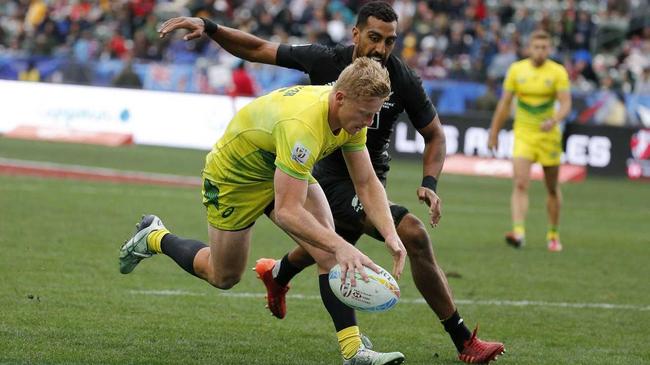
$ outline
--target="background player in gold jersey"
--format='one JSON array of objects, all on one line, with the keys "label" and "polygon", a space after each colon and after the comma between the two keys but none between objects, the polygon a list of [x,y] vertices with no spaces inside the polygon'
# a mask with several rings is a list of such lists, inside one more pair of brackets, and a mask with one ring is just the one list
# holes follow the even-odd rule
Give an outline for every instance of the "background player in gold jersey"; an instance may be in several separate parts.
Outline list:
[{"label": "background player in gold jersey", "polygon": [[230,289],[239,282],[246,266],[253,225],[258,217],[266,212],[276,224],[285,231],[317,261],[322,301],[333,319],[345,364],[363,365],[400,364],[405,358],[400,352],[380,353],[366,348],[362,345],[353,310],[340,302],[333,294],[327,278],[329,269],[339,263],[344,276],[359,273],[366,279],[362,266],[377,269],[373,261],[334,232],[333,218],[323,191],[311,174],[312,166],[321,158],[341,147],[360,199],[366,208],[369,217],[386,239],[386,246],[394,259],[393,275],[400,277],[404,266],[406,251],[396,232],[383,186],[374,173],[366,146],[366,128],[391,92],[388,72],[370,58],[359,58],[342,72],[334,86],[298,86],[277,90],[252,102],[237,113],[222,137],[207,156],[204,170],[203,202],[207,209],[209,246],[195,240],[181,238],[170,233],[156,216],[148,215],[138,224],[136,233],[120,250],[120,272],[129,274],[141,260],[157,253],[165,253],[186,271],[221,289]]},{"label": "background player in gold jersey", "polygon": [[[547,238],[547,246],[550,251],[562,251],[558,230],[561,202],[561,195],[558,184],[559,168],[562,150],[562,138],[559,123],[569,114],[571,107],[570,87],[567,72],[563,66],[548,59],[551,47],[550,35],[543,31],[536,31],[531,34],[529,48],[529,58],[514,63],[510,66],[504,83],[502,95],[492,120],[488,145],[492,150],[498,147],[498,133],[509,115],[513,96],[518,97],[514,123],[513,178],[513,190],[511,200],[511,209],[513,224],[513,231],[506,234],[506,241],[515,247],[521,247],[525,241],[525,220],[528,207],[528,190],[530,179],[530,167],[535,162],[539,162],[543,167],[545,184],[547,191],[547,208],[549,223]],[[556,99],[559,103],[559,108],[555,108]]]}]

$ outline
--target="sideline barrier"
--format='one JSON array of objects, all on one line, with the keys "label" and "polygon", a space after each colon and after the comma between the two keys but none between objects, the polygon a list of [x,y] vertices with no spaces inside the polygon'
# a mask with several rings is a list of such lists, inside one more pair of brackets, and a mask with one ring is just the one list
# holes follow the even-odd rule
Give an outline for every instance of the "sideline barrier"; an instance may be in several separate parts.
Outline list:
[{"label": "sideline barrier", "polygon": [[[562,158],[563,164],[585,167],[588,174],[622,177],[626,176],[632,179],[650,179],[650,129],[582,125],[570,123],[565,126],[564,137],[564,152]],[[488,148],[487,143],[489,134],[490,114],[463,117],[455,116],[440,116],[445,134],[448,158],[454,155],[504,159],[511,159],[513,136],[511,126],[508,126],[499,133],[499,147],[494,155]],[[406,116],[402,115],[396,125],[394,134],[390,147],[390,152],[393,157],[420,159],[424,146],[424,140],[408,121]]]},{"label": "sideline barrier", "polygon": [[91,143],[110,137],[109,143],[120,143],[122,137],[130,136],[133,143],[142,144],[203,149],[210,149],[216,140],[221,136],[236,110],[247,104],[252,98],[234,98],[222,96],[136,90],[0,80],[0,100],[7,101],[0,110],[0,133],[15,133],[24,138],[31,135],[36,138]]},{"label": "sideline barrier", "polygon": [[[252,98],[192,94],[11,81],[0,80],[0,100],[7,100],[0,109],[0,133],[45,139],[116,145],[130,143],[202,149],[209,150],[222,134],[236,111],[244,107]],[[627,176],[634,179],[650,179],[650,129],[582,125],[570,123],[566,127],[564,135],[565,143],[564,164],[586,167],[588,174],[612,176]],[[447,156],[455,155],[507,159],[511,158],[512,130],[502,130],[499,135],[499,148],[494,157],[487,144],[490,115],[480,114],[462,116],[441,116],[447,143]],[[403,114],[396,125],[390,148],[391,156],[420,159],[424,146],[424,141],[407,120]]]}]

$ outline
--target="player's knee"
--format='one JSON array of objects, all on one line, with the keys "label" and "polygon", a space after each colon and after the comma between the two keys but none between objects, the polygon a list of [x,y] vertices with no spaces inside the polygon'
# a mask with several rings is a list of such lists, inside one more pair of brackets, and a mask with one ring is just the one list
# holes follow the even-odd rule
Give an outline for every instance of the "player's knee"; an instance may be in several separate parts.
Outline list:
[{"label": "player's knee", "polygon": [[559,190],[557,186],[551,186],[546,188],[549,196],[553,198],[559,198]]},{"label": "player's knee", "polygon": [[416,217],[412,214],[408,213],[402,220],[398,228],[400,237],[407,251],[408,257],[425,256],[423,255],[429,256],[432,251],[431,242],[428,234],[423,223]]},{"label": "player's knee", "polygon": [[219,289],[226,290],[230,289],[236,285],[241,279],[241,275],[218,275],[209,278],[208,281],[211,285]]},{"label": "player's knee", "polygon": [[526,180],[522,179],[515,179],[514,184],[514,188],[519,191],[523,191],[524,192],[528,190],[529,184]]}]

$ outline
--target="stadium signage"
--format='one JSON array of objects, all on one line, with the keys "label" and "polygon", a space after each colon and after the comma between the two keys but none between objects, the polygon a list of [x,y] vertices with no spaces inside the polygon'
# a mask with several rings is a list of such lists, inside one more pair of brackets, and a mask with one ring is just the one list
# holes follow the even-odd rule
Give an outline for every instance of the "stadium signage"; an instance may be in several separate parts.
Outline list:
[{"label": "stadium signage", "polygon": [[607,167],[610,163],[611,159],[611,150],[612,144],[610,139],[605,136],[591,136],[579,134],[569,135],[566,142],[565,157],[566,161],[572,164],[583,166],[589,166],[601,168]]},{"label": "stadium signage", "polygon": [[627,161],[627,175],[632,179],[650,179],[650,129],[643,129],[632,135],[630,142],[631,156]]},{"label": "stadium signage", "polygon": [[[133,143],[177,147],[209,149],[222,134],[235,112],[250,102],[251,98],[234,98],[222,96],[120,89],[0,80],[0,99],[12,101],[0,107],[0,135],[12,131],[62,140],[87,139],[86,143],[95,143],[101,137],[127,136]],[[593,174],[650,179],[650,130],[616,127],[585,125],[571,123],[566,125],[564,161],[570,164],[588,167],[588,173]],[[487,145],[490,114],[442,117],[448,155],[506,159],[511,157],[513,135],[511,130],[502,130],[499,135],[499,150],[489,152]],[[396,157],[419,158],[424,148],[424,140],[403,115],[396,125],[391,145],[391,154]]]},{"label": "stadium signage", "polygon": [[251,98],[240,98],[182,93],[150,91],[26,82],[0,80],[0,99],[12,101],[0,107],[0,133],[14,134],[18,132],[32,134],[34,138],[58,140],[72,140],[83,143],[95,143],[96,135],[110,136],[118,133],[128,136],[128,140],[140,144],[206,149],[210,149],[215,141],[220,137],[236,110],[249,102]]},{"label": "stadium signage", "polygon": [[[640,131],[628,128],[571,124],[567,124],[564,135],[565,144],[563,162],[568,164],[587,167],[590,174],[614,176],[650,177],[650,146],[647,158],[633,158],[631,144],[641,150],[650,144],[650,130]],[[485,158],[494,157],[501,159],[508,159],[512,156],[513,132],[508,127],[499,133],[499,149],[491,152],[487,147],[489,132],[490,114],[471,117],[441,116],[446,140],[446,148],[448,157],[455,154]],[[424,140],[403,115],[395,126],[394,137],[391,144],[391,153],[394,157],[419,158],[424,150]],[[636,139],[632,140],[634,134]]]}]

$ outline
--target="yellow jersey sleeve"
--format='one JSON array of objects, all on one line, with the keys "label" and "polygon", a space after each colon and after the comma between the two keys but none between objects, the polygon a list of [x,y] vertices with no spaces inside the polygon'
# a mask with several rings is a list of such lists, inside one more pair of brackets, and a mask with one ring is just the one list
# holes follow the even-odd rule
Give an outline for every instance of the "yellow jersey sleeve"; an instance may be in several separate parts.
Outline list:
[{"label": "yellow jersey sleeve", "polygon": [[273,131],[276,151],[275,166],[292,177],[302,180],[309,180],[312,168],[315,164],[320,153],[320,142],[312,130],[301,121],[296,119],[291,119],[277,123]]},{"label": "yellow jersey sleeve", "polygon": [[352,136],[346,143],[341,146],[341,151],[349,151],[351,152],[364,150],[365,146],[367,137],[367,128],[364,128],[356,134]]},{"label": "yellow jersey sleeve", "polygon": [[565,91],[570,89],[570,83],[567,71],[566,70],[563,66],[559,65],[558,66],[557,70],[556,91]]},{"label": "yellow jersey sleeve", "polygon": [[512,64],[509,68],[503,83],[503,89],[510,92],[515,93],[516,91],[516,64]]}]

